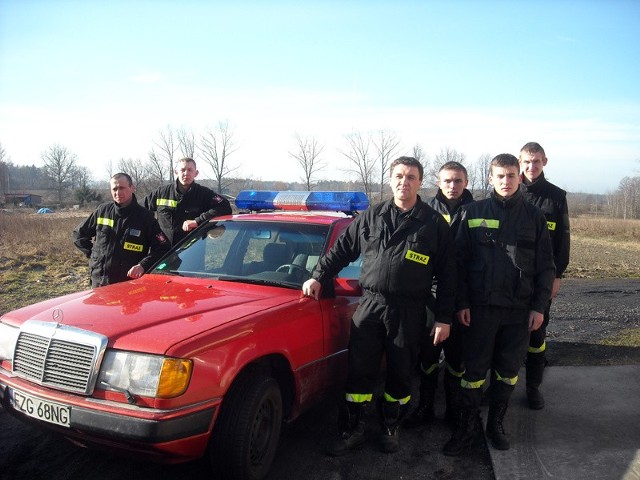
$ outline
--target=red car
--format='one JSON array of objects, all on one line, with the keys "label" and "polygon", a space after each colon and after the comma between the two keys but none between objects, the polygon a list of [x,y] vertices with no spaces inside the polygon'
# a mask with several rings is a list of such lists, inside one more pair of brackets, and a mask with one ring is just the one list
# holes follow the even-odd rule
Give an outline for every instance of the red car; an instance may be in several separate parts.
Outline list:
[{"label": "red car", "polygon": [[[218,472],[227,478],[256,479],[266,476],[277,449],[282,420],[291,421],[344,381],[350,320],[359,299],[359,262],[354,262],[326,287],[321,302],[301,296],[301,286],[319,259],[369,201],[362,192],[251,192],[241,192],[235,202],[239,209],[251,212],[215,219],[197,229],[140,279],[67,295],[7,313],[0,319],[0,398],[3,408],[25,421],[53,429],[80,444],[104,446],[166,462],[187,461],[207,454]],[[317,212],[323,206],[332,212]]]}]

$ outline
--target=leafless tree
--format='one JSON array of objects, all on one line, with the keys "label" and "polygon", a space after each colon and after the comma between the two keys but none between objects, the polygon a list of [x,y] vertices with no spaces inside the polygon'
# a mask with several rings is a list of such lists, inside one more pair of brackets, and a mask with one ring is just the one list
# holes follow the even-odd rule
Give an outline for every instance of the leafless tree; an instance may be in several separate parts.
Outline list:
[{"label": "leafless tree", "polygon": [[440,150],[440,153],[436,154],[430,169],[429,174],[432,177],[437,177],[438,172],[441,167],[446,163],[450,161],[455,161],[467,167],[465,160],[466,158],[464,154],[457,152],[454,148],[446,147]]},{"label": "leafless tree", "polygon": [[58,202],[62,204],[65,191],[73,179],[76,167],[77,157],[66,148],[57,144],[52,146],[47,150],[41,154],[44,165],[45,174],[53,184],[58,196]]},{"label": "leafless tree", "polygon": [[195,153],[196,147],[195,136],[193,131],[188,131],[184,128],[177,130],[177,134],[179,146],[182,156],[181,158],[190,158],[195,159]]},{"label": "leafless tree", "polygon": [[149,188],[155,188],[164,184],[169,175],[167,171],[168,170],[172,172],[174,168],[167,168],[167,165],[159,155],[152,149],[148,155],[148,166]]},{"label": "leafless tree", "polygon": [[219,122],[218,126],[214,128],[207,128],[201,139],[201,150],[204,160],[212,169],[217,185],[217,191],[222,194],[227,186],[222,181],[240,166],[231,167],[228,161],[228,157],[237,150],[233,138],[234,133],[227,121]]},{"label": "leafless tree", "polygon": [[174,182],[174,157],[179,147],[176,143],[175,135],[170,125],[168,125],[165,131],[159,131],[160,139],[154,143],[159,150],[155,155],[156,160],[162,160],[167,165],[169,182]]},{"label": "leafless tree", "polygon": [[349,171],[357,174],[362,184],[366,194],[370,197],[372,192],[373,180],[376,173],[375,169],[376,159],[370,152],[371,137],[364,138],[360,132],[355,132],[344,136],[347,143],[347,147],[345,151],[339,150],[341,154],[345,156],[353,167]]},{"label": "leafless tree", "polygon": [[469,169],[469,184],[468,189],[473,192],[474,196],[478,199],[487,198],[491,192],[492,188],[489,182],[490,164],[492,158],[490,154],[487,153],[480,156]]},{"label": "leafless tree", "polygon": [[144,163],[140,159],[122,158],[118,162],[118,169],[130,175],[136,188],[136,192],[138,192],[140,196],[149,192],[151,187],[148,185],[149,173],[149,165]]},{"label": "leafless tree", "polygon": [[374,138],[373,143],[377,153],[380,177],[380,200],[383,200],[384,187],[386,183],[391,162],[396,154],[400,142],[394,134],[381,129],[377,132],[377,136]]},{"label": "leafless tree", "polygon": [[297,150],[293,152],[289,152],[290,156],[295,159],[304,172],[303,182],[305,182],[308,191],[312,191],[312,180],[315,174],[326,166],[325,162],[320,162],[319,157],[324,147],[318,144],[318,140],[312,136],[308,136],[303,138],[300,134],[296,133],[295,138]]},{"label": "leafless tree", "polygon": [[[9,158],[4,148],[0,142],[0,195],[5,193],[9,193]],[[0,199],[0,203],[4,202],[4,197]]]}]

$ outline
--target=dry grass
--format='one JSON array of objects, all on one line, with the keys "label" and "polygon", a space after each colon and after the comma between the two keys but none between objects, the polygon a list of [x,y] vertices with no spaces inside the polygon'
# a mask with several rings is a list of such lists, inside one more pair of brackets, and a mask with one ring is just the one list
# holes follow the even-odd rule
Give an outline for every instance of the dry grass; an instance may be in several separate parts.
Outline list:
[{"label": "dry grass", "polygon": [[[72,243],[71,232],[90,212],[72,212],[36,215],[22,211],[10,212],[1,211],[0,216],[0,290],[2,294],[1,313],[41,300],[87,288],[89,284],[87,261]],[[565,277],[570,278],[640,278],[640,220],[621,220],[598,217],[571,218],[572,240],[571,261]]]}]

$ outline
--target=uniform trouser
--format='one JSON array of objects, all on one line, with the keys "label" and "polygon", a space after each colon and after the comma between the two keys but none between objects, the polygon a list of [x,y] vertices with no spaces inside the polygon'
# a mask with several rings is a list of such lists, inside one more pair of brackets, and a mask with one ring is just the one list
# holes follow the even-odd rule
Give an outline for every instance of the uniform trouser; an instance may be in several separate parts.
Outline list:
[{"label": "uniform trouser", "polygon": [[365,292],[351,322],[348,363],[348,376],[345,390],[348,401],[366,401],[373,395],[383,356],[386,355],[385,397],[389,400],[395,400],[403,404],[409,401],[412,388],[412,377],[418,356],[419,343],[424,331],[426,321],[425,304],[400,303],[391,304],[378,295]]},{"label": "uniform trouser", "polygon": [[523,363],[527,350],[529,339],[528,322],[529,310],[489,306],[471,307],[471,322],[463,338],[463,359],[465,370],[461,380],[460,399],[462,408],[478,408],[481,402],[482,390],[488,369],[493,373],[490,403],[507,403],[517,381],[519,370]]},{"label": "uniform trouser", "polygon": [[550,315],[551,299],[544,312],[544,318],[542,326],[537,330],[530,332],[529,345],[526,360],[526,381],[527,385],[537,387],[542,383],[543,373],[546,363],[546,331],[549,321]]},{"label": "uniform trouser", "polygon": [[447,370],[451,374],[459,377],[462,373],[463,369],[462,358],[462,338],[464,331],[462,326],[455,320],[451,326],[449,337],[443,342],[437,345],[433,345],[433,338],[430,334],[430,330],[426,329],[421,341],[419,358],[420,362],[420,368],[423,373],[428,375],[437,374],[441,352],[444,351],[444,356]]}]

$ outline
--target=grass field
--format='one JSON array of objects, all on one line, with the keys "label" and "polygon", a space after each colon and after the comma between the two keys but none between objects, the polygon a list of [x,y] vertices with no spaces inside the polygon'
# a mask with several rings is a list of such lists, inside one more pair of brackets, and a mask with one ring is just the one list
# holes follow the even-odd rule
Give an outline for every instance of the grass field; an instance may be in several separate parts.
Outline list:
[{"label": "grass field", "polygon": [[[0,215],[0,289],[1,295],[0,313],[45,299],[85,289],[89,287],[87,259],[73,246],[71,232],[90,212],[74,212],[37,215],[23,211],[11,212],[2,211]],[[599,217],[571,218],[572,240],[571,261],[565,278],[640,278],[640,220],[622,220]]]}]

